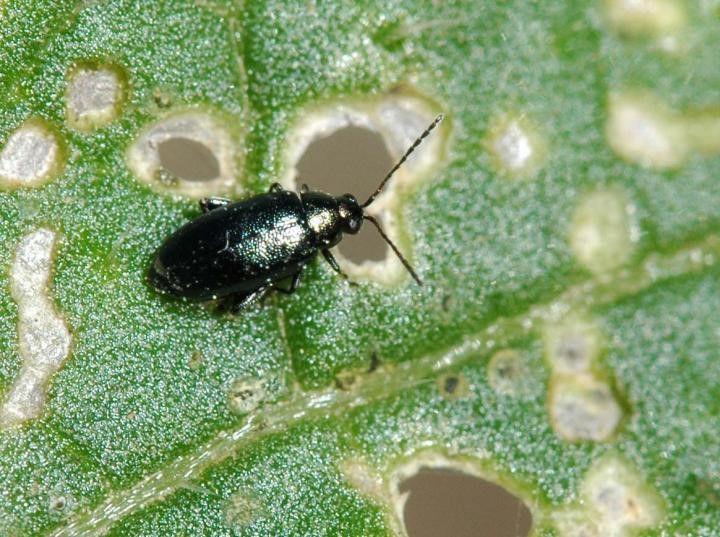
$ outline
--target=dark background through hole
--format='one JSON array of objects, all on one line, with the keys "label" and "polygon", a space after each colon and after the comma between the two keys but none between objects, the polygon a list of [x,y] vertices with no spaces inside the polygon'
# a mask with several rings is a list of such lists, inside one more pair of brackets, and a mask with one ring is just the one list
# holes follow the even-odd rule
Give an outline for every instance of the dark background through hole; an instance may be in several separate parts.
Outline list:
[{"label": "dark background through hole", "polygon": [[158,157],[164,169],[179,178],[189,181],[201,182],[216,179],[220,173],[219,162],[211,149],[202,143],[186,138],[178,137],[165,140],[158,145]]},{"label": "dark background through hole", "polygon": [[480,478],[454,470],[422,468],[420,471],[400,484],[400,492],[410,491],[404,510],[405,525],[409,537],[526,537],[530,530],[532,519],[528,508],[521,500],[500,486]]},{"label": "dark background through hole", "polygon": [[[326,137],[313,141],[300,159],[296,167],[298,173],[297,184],[307,183],[311,190],[319,190],[335,195],[351,193],[362,203],[366,200],[394,164],[380,134],[365,128],[349,126],[341,129]],[[383,260],[387,254],[387,246],[372,226],[368,224],[355,236],[346,235],[341,243],[337,247],[345,257],[355,262],[361,262],[365,260]]]}]

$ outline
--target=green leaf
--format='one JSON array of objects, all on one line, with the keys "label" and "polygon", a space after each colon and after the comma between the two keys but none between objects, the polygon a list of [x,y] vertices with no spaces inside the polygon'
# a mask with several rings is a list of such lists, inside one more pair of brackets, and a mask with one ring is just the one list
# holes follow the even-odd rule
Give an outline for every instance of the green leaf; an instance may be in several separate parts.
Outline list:
[{"label": "green leaf", "polygon": [[[0,535],[386,535],[401,528],[398,482],[417,465],[448,465],[499,482],[531,507],[535,534],[585,535],[715,535],[720,524],[720,238],[720,95],[720,27],[716,5],[669,0],[584,2],[296,2],[254,1],[82,2],[11,0],[0,4],[0,415]],[[359,285],[349,285],[322,262],[312,263],[293,297],[275,296],[235,316],[221,315],[211,307],[163,298],[145,280],[154,252],[170,232],[199,213],[195,198],[211,194],[242,196],[265,191],[274,180],[291,177],[295,154],[310,134],[348,114],[377,127],[391,148],[441,110],[448,117],[418,151],[422,159],[403,169],[385,199],[396,223],[390,230],[425,282],[421,289],[408,278],[388,284],[346,264]],[[158,146],[141,144],[157,124],[203,143],[217,156],[220,178],[203,186],[151,167]],[[371,178],[356,193],[365,196],[377,179]]]}]

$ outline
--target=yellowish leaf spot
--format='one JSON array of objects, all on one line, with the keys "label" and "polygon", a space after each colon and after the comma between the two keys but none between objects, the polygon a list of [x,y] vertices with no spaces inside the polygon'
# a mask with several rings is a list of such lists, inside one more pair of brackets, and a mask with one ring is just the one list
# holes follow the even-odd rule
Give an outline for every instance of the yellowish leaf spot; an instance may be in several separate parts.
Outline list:
[{"label": "yellowish leaf spot", "polygon": [[572,252],[580,263],[595,274],[602,274],[615,269],[625,264],[632,254],[638,233],[633,216],[635,209],[623,191],[618,188],[611,187],[595,190],[585,195],[580,201],[572,217],[569,238]]},{"label": "yellowish leaf spot", "polygon": [[597,521],[586,511],[574,506],[559,510],[553,513],[553,520],[558,531],[559,537],[606,537],[600,533],[600,528]]},{"label": "yellowish leaf spot", "polygon": [[258,408],[267,397],[265,381],[259,379],[239,379],[233,382],[228,393],[228,398],[229,404],[232,410],[240,414],[244,414],[252,412]]},{"label": "yellowish leaf spot", "polygon": [[116,70],[108,67],[99,68],[79,68],[70,73],[66,94],[66,115],[68,123],[72,128],[82,131],[89,131],[107,124],[117,116],[123,95],[123,87],[121,79]]},{"label": "yellowish leaf spot", "polygon": [[665,503],[656,490],[649,485],[634,465],[624,458],[614,453],[609,453],[597,460],[588,471],[580,487],[579,500],[557,511],[552,517],[560,537],[628,537],[638,534],[638,531],[650,529],[659,525],[665,517]]},{"label": "yellowish leaf spot", "polygon": [[608,117],[605,129],[606,138],[610,146],[619,156],[628,161],[649,168],[660,170],[672,169],[681,165],[688,157],[691,147],[683,117],[650,92],[612,92],[608,101]]},{"label": "yellowish leaf spot", "polygon": [[521,355],[517,350],[511,349],[504,349],[495,353],[489,361],[487,369],[488,381],[493,390],[501,395],[517,395],[524,392],[527,375],[527,371]]},{"label": "yellowish leaf spot", "polygon": [[362,494],[380,501],[387,501],[387,495],[382,477],[372,468],[365,462],[359,459],[348,459],[341,462],[339,466],[341,471],[350,484]]},{"label": "yellowish leaf spot", "polygon": [[527,116],[514,113],[508,113],[497,116],[491,120],[484,144],[490,155],[497,171],[507,176],[527,178],[535,174],[542,166],[547,158],[548,150],[547,143],[541,134],[536,124]]},{"label": "yellowish leaf spot", "polygon": [[631,37],[648,37],[660,40],[677,35],[687,24],[687,16],[685,3],[678,0],[605,0],[604,4],[606,16],[609,23],[618,33]]},{"label": "yellowish leaf spot", "polygon": [[546,359],[555,373],[566,374],[575,374],[589,371],[592,363],[599,354],[600,346],[600,334],[596,325],[588,319],[580,316],[572,315],[566,317],[555,323],[550,323],[545,326],[544,333],[544,347]]},{"label": "yellowish leaf spot", "polygon": [[60,166],[60,150],[55,135],[39,122],[30,119],[11,134],[0,152],[0,186],[7,188],[26,187],[38,187],[48,182],[54,173]]},{"label": "yellowish leaf spot", "polygon": [[267,516],[266,509],[259,499],[251,493],[246,491],[242,491],[234,494],[229,498],[225,505],[224,511],[226,523],[232,528],[242,530],[258,519]]},{"label": "yellowish leaf spot", "polygon": [[603,535],[613,535],[628,534],[632,530],[650,528],[660,523],[664,516],[664,505],[660,496],[646,484],[639,472],[625,459],[612,454],[604,457],[590,469],[581,488],[581,494],[586,506],[602,523],[601,530]]},{"label": "yellowish leaf spot", "polygon": [[695,150],[705,156],[712,156],[720,154],[720,106],[716,106],[697,109],[688,111],[685,115],[685,123],[689,140]]},{"label": "yellowish leaf spot", "polygon": [[551,424],[556,433],[562,438],[569,441],[592,441],[599,442],[606,441],[611,439],[622,417],[622,411],[609,386],[591,375],[554,375],[550,384],[549,405]]},{"label": "yellowish leaf spot", "polygon": [[44,406],[49,379],[62,365],[68,356],[72,337],[64,320],[56,311],[48,295],[53,249],[56,238],[55,232],[46,228],[38,228],[24,237],[18,245],[10,271],[10,287],[12,295],[18,305],[18,323],[19,351],[22,362],[21,370],[12,385],[0,410],[0,424],[4,427],[10,427],[39,416]]},{"label": "yellowish leaf spot", "polygon": [[466,376],[459,373],[449,373],[438,377],[438,389],[441,395],[446,398],[451,400],[464,398],[468,396],[470,392],[470,387]]}]

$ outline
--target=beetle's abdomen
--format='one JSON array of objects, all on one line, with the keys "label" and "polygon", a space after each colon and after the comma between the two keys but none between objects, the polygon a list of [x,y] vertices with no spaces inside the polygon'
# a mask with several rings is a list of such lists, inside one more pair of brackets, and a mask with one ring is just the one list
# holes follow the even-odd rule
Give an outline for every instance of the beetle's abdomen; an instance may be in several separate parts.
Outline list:
[{"label": "beetle's abdomen", "polygon": [[295,273],[300,266],[308,262],[316,252],[299,198],[292,192],[285,191],[261,195],[216,209],[200,216],[179,229],[159,249],[150,272],[151,281],[158,289],[177,296],[198,300],[205,300],[256,289]]}]

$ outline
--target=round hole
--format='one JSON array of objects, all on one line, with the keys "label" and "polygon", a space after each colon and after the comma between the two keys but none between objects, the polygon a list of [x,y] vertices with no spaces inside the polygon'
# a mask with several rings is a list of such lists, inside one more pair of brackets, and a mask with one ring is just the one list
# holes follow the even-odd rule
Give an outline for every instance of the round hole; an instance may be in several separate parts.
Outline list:
[{"label": "round hole", "polygon": [[[394,163],[380,134],[370,129],[353,126],[349,126],[338,130],[330,135],[312,142],[296,165],[298,186],[306,182],[311,190],[319,190],[335,195],[352,193],[362,204],[375,189]],[[363,228],[357,236],[346,235],[338,247],[343,256],[353,262],[360,263],[366,260],[379,261],[386,257],[388,250],[386,244],[371,225]]]},{"label": "round hole", "polygon": [[451,535],[455,537],[475,537],[489,535],[496,537],[524,537],[528,535],[532,524],[531,514],[527,506],[518,498],[500,486],[485,480],[456,470],[422,468],[416,474],[402,482],[399,488],[400,492],[410,492],[404,508],[404,522],[409,537],[435,537],[439,535]]},{"label": "round hole", "polygon": [[218,161],[212,150],[202,143],[186,138],[177,137],[165,140],[158,145],[158,156],[163,168],[175,176],[184,180],[198,182],[208,181],[218,178],[220,174],[220,169]]}]

